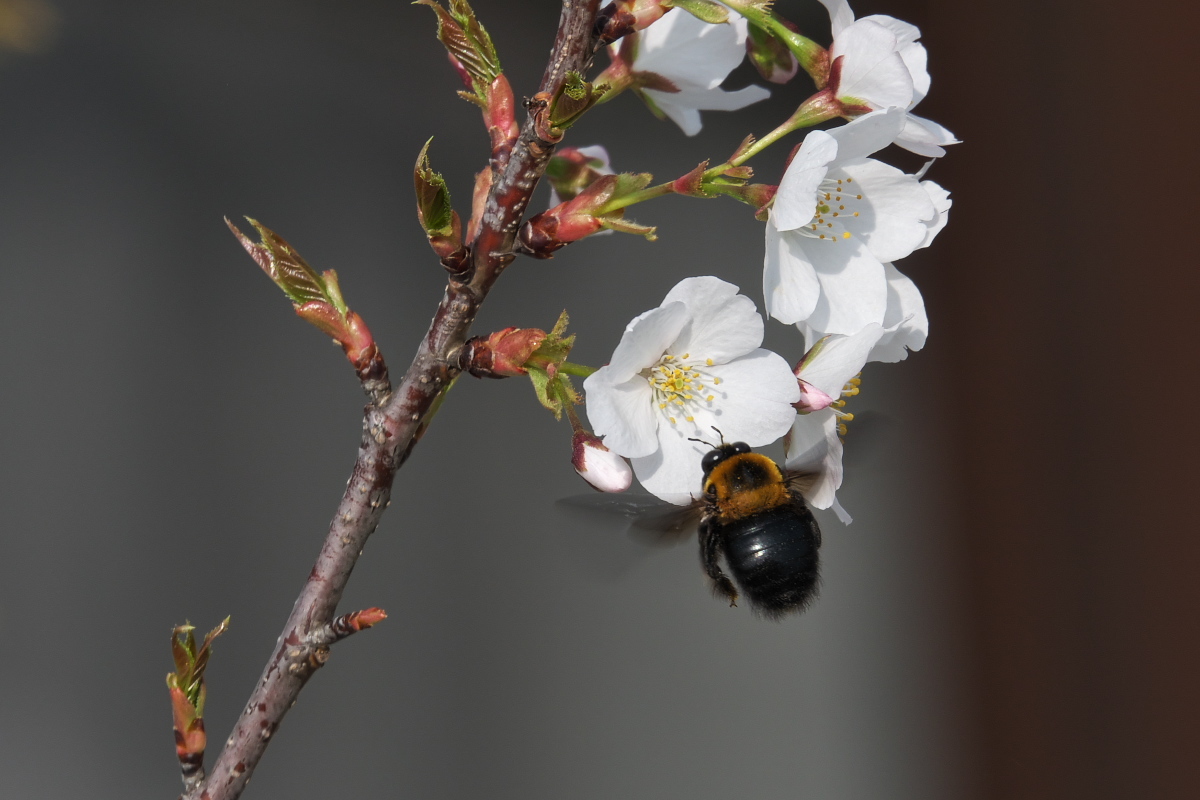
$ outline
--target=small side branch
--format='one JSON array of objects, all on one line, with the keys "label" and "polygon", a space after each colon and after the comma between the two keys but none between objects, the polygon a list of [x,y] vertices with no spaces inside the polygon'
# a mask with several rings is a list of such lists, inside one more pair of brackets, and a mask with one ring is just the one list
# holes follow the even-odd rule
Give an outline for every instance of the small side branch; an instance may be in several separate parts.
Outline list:
[{"label": "small side branch", "polygon": [[364,353],[354,365],[362,387],[371,405],[378,407],[383,407],[391,396],[392,388],[387,367],[383,357],[377,346],[372,343],[370,350]]},{"label": "small side branch", "polygon": [[340,616],[329,624],[311,633],[306,640],[308,644],[318,647],[327,647],[355,633],[378,624],[387,616],[383,609],[374,607]]}]

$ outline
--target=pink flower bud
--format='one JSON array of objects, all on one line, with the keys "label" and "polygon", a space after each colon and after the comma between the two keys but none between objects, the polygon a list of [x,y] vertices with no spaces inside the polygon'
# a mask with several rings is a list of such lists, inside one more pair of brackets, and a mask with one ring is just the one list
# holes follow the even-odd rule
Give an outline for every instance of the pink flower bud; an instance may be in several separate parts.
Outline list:
[{"label": "pink flower bud", "polygon": [[526,363],[546,338],[547,334],[544,330],[509,327],[485,337],[474,337],[467,342],[460,360],[463,367],[477,377],[490,377],[495,378],[520,376],[527,373]]},{"label": "pink flower bud", "polygon": [[572,463],[577,473],[599,491],[612,493],[625,491],[631,486],[633,474],[628,462],[623,458],[605,447],[600,438],[581,429],[576,431],[573,437],[573,448]]},{"label": "pink flower bud", "polygon": [[801,392],[801,399],[793,406],[801,413],[809,413],[827,408],[834,402],[834,398],[800,378],[799,385]]}]

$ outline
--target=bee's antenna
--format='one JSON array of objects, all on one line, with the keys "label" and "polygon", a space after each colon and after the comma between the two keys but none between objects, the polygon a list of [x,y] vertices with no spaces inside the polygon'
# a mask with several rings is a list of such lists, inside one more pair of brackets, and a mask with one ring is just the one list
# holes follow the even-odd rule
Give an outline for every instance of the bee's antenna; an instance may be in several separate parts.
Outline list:
[{"label": "bee's antenna", "polygon": [[692,441],[704,444],[710,448],[717,449],[717,445],[713,445],[713,444],[702,439],[689,437],[687,441]]},{"label": "bee's antenna", "polygon": [[714,431],[718,433],[722,446],[725,442],[723,434],[719,429],[712,425]]}]

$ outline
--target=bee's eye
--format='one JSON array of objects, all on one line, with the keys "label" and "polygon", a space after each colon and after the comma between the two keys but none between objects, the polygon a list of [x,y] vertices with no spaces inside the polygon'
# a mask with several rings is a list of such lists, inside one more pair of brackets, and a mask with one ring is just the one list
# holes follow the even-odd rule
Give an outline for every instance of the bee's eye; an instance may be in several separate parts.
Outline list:
[{"label": "bee's eye", "polygon": [[704,474],[706,475],[723,459],[724,455],[720,450],[713,450],[706,454],[702,459],[701,467]]},{"label": "bee's eye", "polygon": [[751,452],[751,449],[749,445],[743,442],[738,442],[731,445],[732,449],[735,454],[742,454]]}]

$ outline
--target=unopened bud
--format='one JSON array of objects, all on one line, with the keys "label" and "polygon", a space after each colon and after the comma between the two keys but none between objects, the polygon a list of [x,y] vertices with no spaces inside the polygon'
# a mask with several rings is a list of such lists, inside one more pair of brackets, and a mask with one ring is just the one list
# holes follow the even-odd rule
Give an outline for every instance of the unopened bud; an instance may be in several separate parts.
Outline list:
[{"label": "unopened bud", "polygon": [[642,235],[654,240],[654,229],[624,220],[624,208],[605,211],[606,204],[644,188],[651,179],[650,174],[635,174],[605,175],[598,178],[576,197],[533,217],[523,225],[518,235],[521,250],[536,258],[549,258],[553,252],[568,244],[604,229],[610,229]]},{"label": "unopened bud", "polygon": [[495,378],[512,377],[527,374],[526,364],[548,335],[544,330],[509,327],[485,337],[475,337],[467,341],[459,363],[474,376]]},{"label": "unopened bud", "polygon": [[493,81],[489,88],[484,115],[493,150],[493,158],[500,162],[506,161],[508,154],[520,134],[515,114],[515,101],[512,89],[506,77],[501,73]]},{"label": "unopened bud", "polygon": [[614,493],[626,491],[632,485],[633,473],[627,461],[606,447],[600,438],[580,428],[574,433],[572,463],[577,473],[598,491]]},{"label": "unopened bud", "polygon": [[[786,43],[770,33],[755,25],[749,25],[746,44],[749,58],[764,79],[779,84],[788,83],[799,71],[799,62]],[[794,33],[795,26],[780,19],[779,23]]]},{"label": "unopened bud", "polygon": [[801,395],[800,400],[793,405],[799,413],[809,413],[827,408],[833,403],[835,399],[823,391],[801,379],[798,379]]}]

